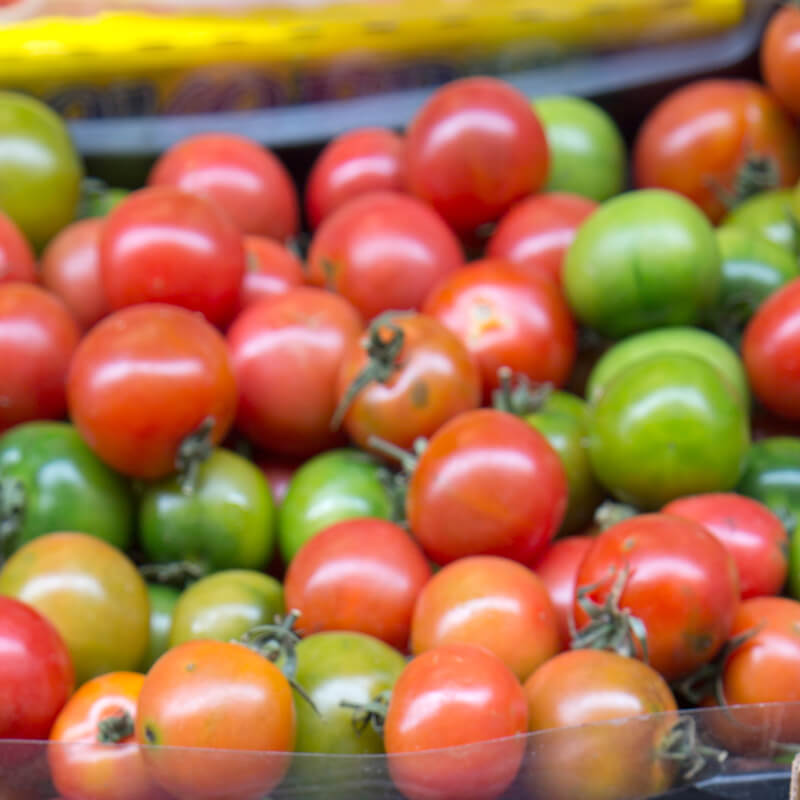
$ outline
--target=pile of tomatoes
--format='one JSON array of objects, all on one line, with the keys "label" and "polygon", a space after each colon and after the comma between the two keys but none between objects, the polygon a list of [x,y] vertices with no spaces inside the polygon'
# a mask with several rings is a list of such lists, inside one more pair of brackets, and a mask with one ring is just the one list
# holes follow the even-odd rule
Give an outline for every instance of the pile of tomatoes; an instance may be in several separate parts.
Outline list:
[{"label": "pile of tomatoes", "polygon": [[[685,707],[800,701],[800,343],[800,10],[786,5],[772,20],[763,47],[765,86],[745,80],[706,80],[685,85],[646,114],[630,153],[612,118],[588,101],[563,96],[531,100],[496,78],[468,78],[438,89],[404,131],[357,129],[325,146],[304,189],[305,237],[297,188],[276,155],[241,137],[209,133],[180,142],[160,157],[141,190],[106,190],[87,180],[61,120],[34,100],[6,92],[0,101],[0,739],[49,740],[47,790],[63,800],[212,800],[367,793],[390,783],[408,800],[494,800],[514,784],[525,797],[618,799],[651,796],[698,772],[709,752],[678,712]],[[733,710],[716,732],[718,750],[758,752],[800,741],[800,715],[788,712],[768,731],[738,723]],[[9,785],[25,772],[26,752],[0,749],[0,772]],[[598,721],[644,716],[618,728],[613,748]],[[314,762],[304,753],[387,757]],[[565,736],[539,740],[522,734],[560,728]]]}]

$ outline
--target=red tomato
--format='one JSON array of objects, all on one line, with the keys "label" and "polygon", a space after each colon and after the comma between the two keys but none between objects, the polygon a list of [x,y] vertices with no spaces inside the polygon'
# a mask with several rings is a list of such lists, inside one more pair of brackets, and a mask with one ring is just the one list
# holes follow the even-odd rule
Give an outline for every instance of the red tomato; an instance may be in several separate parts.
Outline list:
[{"label": "red tomato", "polygon": [[357,196],[374,191],[401,191],[403,187],[402,160],[404,143],[401,136],[385,128],[362,128],[344,134],[330,142],[322,151],[313,165],[308,181],[305,194],[306,214],[311,227],[316,228],[321,221],[346,202]]},{"label": "red tomato", "polygon": [[264,474],[268,481],[273,499],[276,505],[280,505],[285,497],[292,477],[299,465],[293,462],[288,462],[280,460],[274,460],[268,457],[257,460],[257,464]]},{"label": "red tomato", "polygon": [[372,192],[348,201],[322,223],[312,239],[308,257],[308,281],[315,285],[329,288],[343,295],[357,308],[365,319],[371,319],[383,311],[419,309],[425,297],[434,285],[463,265],[463,254],[458,240],[436,213],[415,199],[398,193]]},{"label": "red tomato", "polygon": [[303,545],[289,566],[285,581],[285,607],[302,612],[296,627],[305,635],[332,630],[356,631],[374,636],[403,651],[407,649],[414,603],[431,575],[431,570],[422,552],[402,528],[384,519],[358,518],[337,523],[318,533]]},{"label": "red tomato", "polygon": [[[619,608],[627,610],[642,623],[646,632],[647,654],[650,665],[670,681],[688,676],[714,658],[729,637],[739,600],[739,588],[735,562],[723,545],[699,523],[678,517],[655,513],[636,516],[609,527],[595,538],[578,571],[577,589],[595,587],[587,595],[594,603],[603,604],[610,600],[612,592],[621,590],[618,601]],[[590,619],[577,601],[574,610],[576,624],[579,634]],[[637,640],[634,653],[641,658],[644,654]]]},{"label": "red tomato", "polygon": [[239,401],[236,422],[238,428],[263,449],[288,455],[307,456],[336,445],[342,438],[340,433],[331,429],[331,420],[338,401],[337,378],[345,353],[356,344],[363,327],[357,312],[343,298],[316,288],[297,287],[272,300],[256,304],[243,311],[228,331],[228,345],[239,389]]},{"label": "red tomato", "polygon": [[0,209],[0,281],[36,282],[37,278],[35,258],[32,248],[16,224]]},{"label": "red tomato", "polygon": [[99,264],[99,242],[104,223],[103,218],[91,218],[75,222],[63,229],[47,246],[42,256],[41,267],[41,281],[44,287],[60,297],[84,331],[91,327],[109,312],[109,305],[104,293]]},{"label": "red tomato", "polygon": [[84,338],[75,354],[69,375],[68,392],[70,416],[89,445],[105,462],[126,475],[150,479],[166,476],[174,471],[181,444],[209,418],[214,419],[210,439],[215,444],[221,441],[232,424],[237,402],[236,382],[224,338],[199,315],[177,307],[159,304],[144,304],[114,313],[94,327]]},{"label": "red tomato", "polygon": [[571,640],[570,621],[572,620],[578,570],[582,561],[592,544],[592,536],[569,536],[552,542],[533,565],[533,569],[546,587],[557,614],[562,648],[566,648]]},{"label": "red tomato", "polygon": [[454,229],[468,235],[482,224],[497,220],[519,199],[540,189],[548,178],[549,152],[544,130],[528,98],[508,84],[493,78],[477,77],[453,81],[436,91],[411,122],[406,137],[406,175],[408,187],[413,194],[432,205]]},{"label": "red tomato", "polygon": [[9,597],[0,596],[0,739],[45,739],[56,717],[73,690],[75,682],[74,671],[66,645],[54,626],[36,610],[26,604]]},{"label": "red tomato", "polygon": [[133,737],[138,698],[144,681],[144,675],[131,672],[112,672],[96,678],[82,685],[66,704],[57,718],[50,734],[51,746],[46,750],[54,786],[65,800],[165,800],[167,796],[154,782],[148,773],[139,746]]},{"label": "red tomato", "polygon": [[479,645],[498,656],[521,681],[543,663],[561,650],[557,616],[544,584],[531,570],[516,562],[492,556],[474,556],[461,559],[444,567],[423,588],[416,601],[411,629],[411,651],[417,655],[445,644],[460,643]]},{"label": "red tomato", "polygon": [[299,223],[299,205],[296,191],[289,173],[274,154],[253,141],[233,134],[209,133],[186,138],[167,151],[155,164],[148,180],[150,186],[171,186],[192,194],[211,199],[222,208],[242,233],[268,237],[282,241],[296,234]]},{"label": "red tomato", "polygon": [[775,181],[768,181],[771,185],[785,187],[794,185],[800,177],[800,138],[792,122],[767,92],[756,83],[742,80],[702,80],[676,90],[658,105],[646,119],[638,135],[634,149],[634,172],[636,186],[640,188],[658,187],[675,191],[696,202],[715,223],[728,211],[720,193],[731,194],[731,201],[744,199],[738,189],[745,165],[751,158],[768,159]]},{"label": "red tomato", "polygon": [[529,197],[514,205],[497,225],[487,245],[486,255],[491,258],[497,258],[509,261],[526,274],[539,275],[545,274],[560,286],[564,256],[581,224],[597,207],[597,203],[582,196],[566,193],[546,193]]},{"label": "red tomato", "polygon": [[265,797],[283,777],[289,766],[295,738],[295,715],[291,687],[280,670],[263,656],[240,644],[206,640],[194,640],[177,646],[166,652],[148,672],[139,698],[136,725],[136,739],[140,745],[157,745],[142,750],[150,775],[169,792],[179,798],[198,800],[229,798],[256,800]]},{"label": "red tomato", "polygon": [[[371,435],[377,436],[403,448],[410,448],[418,437],[430,436],[455,415],[479,406],[481,393],[480,376],[476,365],[459,339],[437,321],[425,315],[412,313],[400,313],[387,320],[378,320],[345,356],[338,382],[339,397],[344,398],[358,376],[367,368],[385,370],[385,380],[372,380],[356,394],[344,418],[345,430],[357,444],[365,448]],[[394,352],[388,342],[399,342],[401,346]]]},{"label": "red tomato", "polygon": [[246,257],[246,268],[241,289],[240,307],[245,307],[263,299],[268,299],[284,293],[289,289],[304,283],[304,270],[302,262],[285,246],[269,238],[254,236],[245,236],[244,241]]},{"label": "red tomato", "polygon": [[791,281],[775,292],[759,307],[745,329],[741,349],[750,384],[755,395],[773,413],[790,420],[800,420],[800,360],[796,357],[800,346],[800,277]]},{"label": "red tomato", "polygon": [[441,282],[428,296],[423,307],[423,312],[437,319],[461,339],[481,369],[485,399],[490,399],[492,391],[499,386],[498,369],[505,365],[537,382],[562,386],[569,376],[576,354],[576,330],[569,308],[555,284],[548,278],[541,275],[524,275],[504,261],[485,260],[476,262]]},{"label": "red tomato", "polygon": [[761,70],[766,84],[782,104],[794,115],[800,116],[800,8],[790,2],[775,12],[768,25],[761,44]]},{"label": "red tomato", "polygon": [[222,326],[228,323],[238,309],[240,288],[245,274],[245,254],[240,233],[223,212],[210,202],[170,187],[157,187],[137,191],[128,196],[107,217],[100,240],[100,270],[105,293],[112,310],[147,302],[163,302],[203,313],[212,324]]},{"label": "red tomato", "polygon": [[743,599],[764,595],[780,594],[787,576],[788,564],[789,538],[781,520],[764,505],[756,500],[733,493],[711,493],[676,499],[662,508],[662,513],[671,514],[693,520],[701,524],[723,543],[735,560],[739,576],[741,595]]},{"label": "red tomato", "polygon": [[[519,735],[527,730],[527,713],[525,695],[515,676],[499,658],[480,647],[466,644],[451,644],[435,648],[415,658],[400,675],[393,689],[384,728],[384,738],[391,777],[397,787],[408,800],[493,800],[501,795],[515,778],[524,755],[525,739]],[[480,745],[465,749],[470,744]]]},{"label": "red tomato", "polygon": [[468,555],[493,554],[529,564],[533,562],[548,544],[561,524],[566,509],[567,481],[559,458],[543,436],[525,421],[513,415],[487,408],[461,413],[436,432],[420,456],[410,481],[406,502],[407,517],[413,533],[430,558],[441,565]]},{"label": "red tomato", "polygon": [[29,283],[0,283],[0,431],[30,420],[55,419],[63,418],[66,408],[66,379],[72,357],[80,337],[78,325],[59,298],[47,291]]}]

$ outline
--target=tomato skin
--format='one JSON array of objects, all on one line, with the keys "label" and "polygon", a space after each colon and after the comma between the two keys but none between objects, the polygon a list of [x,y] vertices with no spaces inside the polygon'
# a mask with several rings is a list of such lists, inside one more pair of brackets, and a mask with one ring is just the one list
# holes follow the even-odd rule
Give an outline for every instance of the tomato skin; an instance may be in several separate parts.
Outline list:
[{"label": "tomato skin", "polygon": [[745,600],[755,596],[780,594],[786,580],[788,567],[789,538],[781,520],[764,505],[752,499],[733,493],[709,493],[674,500],[662,509],[662,513],[675,515],[694,520],[701,524],[723,543],[735,560],[740,581],[741,598]]},{"label": "tomato skin", "polygon": [[150,613],[148,648],[139,668],[140,673],[146,673],[155,662],[169,648],[169,639],[172,626],[175,607],[181,594],[179,590],[169,585],[153,584],[147,584]]},{"label": "tomato skin", "polygon": [[485,399],[490,399],[492,391],[499,386],[498,369],[505,365],[539,383],[551,383],[556,386],[564,385],[569,375],[576,355],[576,331],[569,309],[551,279],[538,275],[524,275],[502,260],[482,260],[469,265],[438,284],[423,304],[423,312],[438,320],[462,341],[480,368]]},{"label": "tomato skin", "polygon": [[560,459],[543,436],[524,421],[510,414],[488,409],[480,409],[461,414],[442,427],[431,439],[420,457],[410,481],[406,502],[407,516],[411,530],[429,557],[438,564],[443,565],[467,555],[497,555],[530,564],[551,540],[562,521],[567,504],[567,481]]},{"label": "tomato skin", "polygon": [[14,281],[35,283],[37,279],[35,257],[30,245],[12,219],[0,210],[0,282]]},{"label": "tomato skin", "polygon": [[363,329],[358,313],[344,298],[317,288],[297,287],[270,301],[251,306],[239,315],[228,331],[227,340],[239,390],[236,425],[249,439],[265,450],[298,457],[308,456],[343,443],[342,432],[331,430],[331,421],[338,402],[338,375],[346,354],[356,343]]},{"label": "tomato skin", "polygon": [[547,179],[549,156],[544,130],[526,97],[507,83],[493,78],[477,77],[455,80],[436,90],[410,123],[406,135],[406,182],[411,193],[430,205],[459,233],[468,234],[484,223],[495,221],[517,200],[540,189]]},{"label": "tomato skin", "polygon": [[726,228],[732,227],[746,230],[764,238],[780,247],[796,258],[800,255],[800,238],[792,211],[793,189],[775,189],[760,193],[746,200],[735,208],[722,220],[721,227]]},{"label": "tomato skin", "polygon": [[289,565],[285,580],[286,607],[302,612],[296,626],[306,634],[337,630],[348,630],[373,636],[404,652],[407,648],[414,605],[423,587],[431,577],[431,570],[421,550],[405,531],[396,524],[381,519],[361,518],[340,522],[318,533],[301,547]]},{"label": "tomato skin", "polygon": [[314,162],[305,191],[305,204],[307,218],[312,229],[317,228],[324,219],[348,201],[360,195],[375,191],[401,191],[403,187],[403,160],[404,142],[402,137],[392,131],[382,128],[361,128],[346,133],[329,142]]},{"label": "tomato skin", "polygon": [[[240,644],[197,639],[177,646],[162,656],[148,673],[140,694],[136,724],[136,740],[141,745],[158,745],[142,750],[150,775],[177,800],[202,800],[235,797],[239,800],[252,800],[265,796],[283,777],[289,766],[295,738],[295,715],[290,685],[278,668],[261,655]],[[229,752],[209,753],[208,749],[219,749]],[[198,748],[194,752],[171,748]]]},{"label": "tomato skin", "polygon": [[168,186],[212,200],[222,208],[241,233],[264,236],[283,241],[295,234],[299,224],[299,206],[295,187],[287,170],[273,153],[247,138],[231,134],[209,133],[185,138],[162,155],[154,166],[148,179],[149,186]]},{"label": "tomato skin", "polygon": [[287,247],[269,238],[253,236],[244,236],[244,243],[246,258],[246,269],[242,283],[240,297],[240,310],[264,299],[270,299],[302,284],[305,278],[303,264]]},{"label": "tomato skin", "polygon": [[36,608],[10,597],[0,596],[0,712],[0,739],[45,739],[54,720],[74,689],[75,675],[68,649],[55,627]]},{"label": "tomato skin", "polygon": [[768,87],[781,103],[795,116],[800,116],[800,82],[798,78],[800,74],[800,10],[791,5],[786,5],[778,10],[770,20],[761,43],[761,70]]},{"label": "tomato skin", "polygon": [[461,245],[442,219],[422,202],[401,193],[383,191],[364,194],[350,200],[325,219],[315,233],[308,254],[308,283],[330,289],[344,296],[367,321],[384,311],[419,309],[430,290],[442,279],[458,270],[465,263]]},{"label": "tomato skin", "polygon": [[182,440],[210,416],[215,422],[211,437],[212,443],[220,443],[232,424],[237,400],[235,377],[223,337],[198,315],[181,308],[160,304],[144,304],[114,313],[94,327],[82,340],[73,358],[68,379],[68,397],[70,416],[88,444],[108,464],[124,474],[149,479],[164,477],[174,471],[177,452]]},{"label": "tomato skin", "polygon": [[713,189],[715,184],[731,192],[737,174],[750,155],[770,157],[778,171],[779,187],[793,186],[800,176],[800,140],[791,120],[765,89],[752,81],[713,79],[697,81],[675,91],[665,99],[649,114],[638,134],[633,151],[635,185],[640,188],[657,187],[679,192],[696,203],[713,222],[719,222],[727,209]]},{"label": "tomato skin", "polygon": [[[526,745],[519,735],[527,730],[527,710],[523,690],[513,673],[494,655],[479,647],[466,644],[449,644],[430,650],[411,661],[395,683],[384,727],[384,741],[389,760],[389,770],[396,787],[410,800],[444,800],[456,797],[466,800],[492,800],[500,796],[517,775]],[[468,751],[439,749],[474,744],[482,743]]]},{"label": "tomato skin", "polygon": [[144,675],[132,672],[113,672],[96,678],[84,684],[69,700],[57,718],[50,734],[51,745],[47,752],[53,783],[60,795],[67,800],[164,800],[168,797],[149,776],[138,745],[132,735],[119,740],[113,746],[98,740],[99,732],[98,723],[109,717],[125,713],[135,720],[137,702],[144,680]]},{"label": "tomato skin", "polygon": [[[645,624],[650,665],[670,681],[689,675],[716,655],[729,636],[739,601],[740,592],[735,562],[722,543],[697,522],[664,514],[644,514],[618,523],[602,532],[595,538],[578,571],[577,588],[600,585],[587,596],[601,604],[607,597],[614,580],[626,566],[630,569],[620,600],[620,608],[627,608]],[[576,601],[574,611],[578,632],[587,623],[588,617]]]}]

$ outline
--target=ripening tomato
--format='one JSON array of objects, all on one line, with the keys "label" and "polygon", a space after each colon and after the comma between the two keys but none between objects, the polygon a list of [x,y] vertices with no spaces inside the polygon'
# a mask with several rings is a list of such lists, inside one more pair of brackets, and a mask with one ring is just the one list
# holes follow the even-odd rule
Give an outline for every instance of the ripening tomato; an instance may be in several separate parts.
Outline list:
[{"label": "ripening tomato", "polygon": [[263,299],[268,299],[284,293],[293,287],[301,285],[304,281],[304,268],[302,262],[284,245],[266,237],[246,236],[244,240],[246,259],[246,269],[243,279],[240,296],[240,307],[244,308]]},{"label": "ripening tomato", "polygon": [[384,739],[392,781],[408,800],[493,800],[501,795],[517,775],[524,754],[525,740],[519,735],[527,730],[527,713],[525,695],[513,672],[495,655],[475,645],[450,644],[438,647],[413,659],[395,683],[385,720]]},{"label": "ripening tomato", "polygon": [[743,80],[713,79],[697,81],[674,91],[649,114],[638,134],[634,149],[634,177],[637,188],[656,187],[679,192],[699,205],[713,222],[718,222],[729,208],[761,189],[791,186],[800,178],[800,137],[791,120],[766,90],[754,82]]},{"label": "ripening tomato", "polygon": [[102,230],[100,244],[100,271],[104,291],[111,309],[117,310],[132,305],[150,302],[167,303],[200,312],[214,325],[225,326],[238,310],[240,289],[245,273],[245,253],[240,232],[222,211],[211,202],[167,186],[138,190],[121,202],[108,216]]},{"label": "ripening tomato", "polygon": [[308,281],[314,285],[328,288],[341,294],[353,304],[365,319],[371,319],[383,311],[419,309],[425,297],[435,284],[461,267],[465,263],[461,246],[453,233],[435,212],[414,198],[398,193],[383,191],[360,195],[341,206],[320,225],[312,239],[308,255]]},{"label": "ripening tomato", "polygon": [[69,414],[86,441],[103,460],[123,474],[150,479],[163,477],[174,471],[182,444],[208,421],[214,421],[208,436],[213,444],[220,442],[232,424],[237,398],[235,378],[224,338],[203,318],[184,309],[162,304],[144,304],[113,313],[96,326],[82,339],[71,366],[68,382]]},{"label": "ripening tomato", "polygon": [[357,196],[374,191],[401,191],[403,187],[403,138],[392,131],[382,128],[361,128],[343,134],[328,143],[314,162],[305,191],[305,203],[307,218],[312,229],[343,204]]},{"label": "ripening tomato", "polygon": [[0,281],[36,282],[37,277],[36,270],[35,257],[31,247],[21,231],[9,216],[0,209]]},{"label": "ripening tomato", "polygon": [[458,233],[469,234],[483,224],[497,220],[518,200],[539,190],[547,181],[549,164],[548,146],[544,130],[527,97],[509,84],[493,78],[474,77],[452,81],[435,91],[408,126],[406,142],[406,182],[411,193],[432,206]]},{"label": "ripening tomato", "polygon": [[524,275],[505,261],[487,259],[472,264],[440,282],[428,296],[422,311],[436,319],[460,338],[481,369],[484,397],[488,399],[499,384],[498,369],[504,365],[536,382],[562,386],[569,376],[576,354],[576,330],[569,308],[554,283],[548,277],[534,274]]},{"label": "ripening tomato", "polygon": [[795,116],[800,116],[800,8],[789,2],[778,10],[769,22],[761,44],[761,70],[766,84],[781,103]]},{"label": "ripening tomato", "polygon": [[276,156],[256,142],[237,135],[221,133],[208,133],[185,138],[162,155],[154,166],[148,179],[149,186],[171,186],[191,194],[212,200],[224,211],[243,234],[264,236],[283,241],[297,233],[299,221],[299,205],[296,191],[289,173]]},{"label": "ripening tomato", "polygon": [[566,253],[575,236],[577,230],[583,222],[598,207],[595,202],[579,195],[561,192],[554,192],[530,196],[514,205],[499,222],[487,244],[486,257],[507,260],[525,274],[546,275],[561,285],[563,261]]}]

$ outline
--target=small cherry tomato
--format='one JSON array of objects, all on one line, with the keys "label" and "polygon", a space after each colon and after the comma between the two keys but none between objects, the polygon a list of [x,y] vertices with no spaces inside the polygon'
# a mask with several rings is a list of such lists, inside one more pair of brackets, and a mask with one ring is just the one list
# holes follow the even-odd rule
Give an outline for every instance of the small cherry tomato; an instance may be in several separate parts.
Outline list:
[{"label": "small cherry tomato", "polygon": [[792,211],[794,190],[789,188],[765,191],[751,197],[737,206],[722,220],[721,227],[726,228],[732,227],[746,230],[761,237],[779,246],[796,259],[800,254],[800,228]]},{"label": "small cherry tomato", "polygon": [[800,9],[795,5],[788,3],[778,10],[770,20],[761,43],[761,70],[766,84],[779,101],[795,116],[800,116]]},{"label": "small cherry tomato", "polygon": [[246,236],[244,240],[246,259],[246,269],[241,287],[240,307],[244,308],[263,299],[270,299],[302,284],[305,278],[303,264],[286,246],[266,237]]},{"label": "small cherry tomato", "polygon": [[181,594],[180,590],[172,586],[150,583],[147,587],[150,611],[150,617],[148,649],[138,671],[146,673],[155,662],[169,648],[169,640],[175,607]]},{"label": "small cherry tomato", "polygon": [[28,282],[35,283],[37,278],[35,258],[32,248],[17,225],[0,208],[0,282],[13,281]]}]

